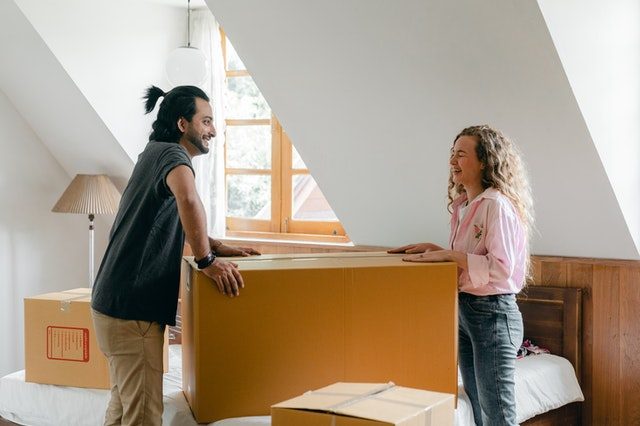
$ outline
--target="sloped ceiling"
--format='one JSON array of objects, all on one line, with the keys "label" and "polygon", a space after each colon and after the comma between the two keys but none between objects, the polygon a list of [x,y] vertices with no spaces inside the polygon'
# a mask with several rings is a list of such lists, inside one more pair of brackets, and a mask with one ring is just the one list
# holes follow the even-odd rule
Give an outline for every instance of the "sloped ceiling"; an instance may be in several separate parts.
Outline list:
[{"label": "sloped ceiling", "polygon": [[536,1],[416,0],[329,0],[311,3],[294,0],[206,0],[209,7],[220,22],[354,241],[363,244],[396,244],[427,240],[446,243],[448,218],[445,207],[448,152],[455,134],[470,124],[489,123],[503,130],[519,144],[528,164],[535,197],[538,234],[532,247],[535,254],[638,259],[638,252],[572,92]]},{"label": "sloped ceiling", "polygon": [[78,173],[108,173],[121,185],[130,174],[133,164],[101,119],[33,27],[13,1],[1,1],[0,6],[0,55],[2,59],[0,70],[0,87],[69,175],[73,176]]},{"label": "sloped ceiling", "polygon": [[539,4],[579,106],[604,166],[636,246],[640,247],[640,80],[640,3],[636,0],[617,0],[613,2],[604,2],[597,0],[537,0]]},{"label": "sloped ceiling", "polygon": [[[416,241],[446,242],[448,217],[445,208],[448,150],[457,131],[470,124],[489,123],[501,128],[519,144],[528,163],[535,196],[538,232],[534,241],[534,254],[633,259],[640,257],[566,77],[536,1],[414,0],[328,0],[319,3],[288,0],[207,0],[207,4],[220,21],[355,243],[360,244],[392,245]],[[113,134],[114,123],[126,118],[97,109],[120,107],[102,99],[87,99],[30,23],[12,1],[0,2],[0,87],[70,175],[87,170],[127,177],[133,164]],[[79,53],[73,59],[80,64],[83,58]],[[116,19],[112,31],[119,31]],[[162,65],[149,63],[156,70]]]},{"label": "sloped ceiling", "polygon": [[141,98],[146,87],[153,84],[166,90],[170,88],[164,74],[164,65],[169,52],[185,41],[187,35],[185,2],[180,7],[141,0],[49,0],[45,2],[37,0],[14,0],[17,5],[109,130],[133,162],[146,145],[152,122],[155,118],[153,114],[145,115]]}]

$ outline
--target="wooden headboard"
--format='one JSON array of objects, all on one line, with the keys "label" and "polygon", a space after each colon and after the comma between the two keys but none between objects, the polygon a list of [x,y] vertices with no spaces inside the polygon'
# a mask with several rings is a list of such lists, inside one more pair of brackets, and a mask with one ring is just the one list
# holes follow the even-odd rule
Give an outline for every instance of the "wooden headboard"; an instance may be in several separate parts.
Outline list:
[{"label": "wooden headboard", "polygon": [[524,338],[529,339],[536,345],[549,349],[551,353],[565,357],[571,362],[575,369],[579,381],[581,376],[581,318],[582,290],[578,288],[547,287],[529,286],[518,295],[518,303],[523,317],[524,327]]}]

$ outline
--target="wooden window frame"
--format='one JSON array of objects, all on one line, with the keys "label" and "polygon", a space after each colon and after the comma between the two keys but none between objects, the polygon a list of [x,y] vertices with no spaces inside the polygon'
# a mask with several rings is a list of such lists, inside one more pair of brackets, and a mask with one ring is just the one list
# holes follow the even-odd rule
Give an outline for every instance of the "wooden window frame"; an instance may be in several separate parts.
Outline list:
[{"label": "wooden window frame", "polygon": [[[293,150],[291,141],[273,113],[270,119],[225,119],[226,126],[271,125],[271,169],[228,168],[226,164],[227,152],[226,143],[224,150],[225,174],[225,198],[227,185],[227,175],[254,175],[271,176],[271,220],[234,217],[225,215],[227,236],[237,238],[262,239],[339,243],[349,243],[350,241],[339,221],[318,221],[296,220],[291,217],[292,207],[292,180],[294,176],[299,175],[310,174],[308,169],[292,169]],[[226,78],[245,77],[252,77],[247,70],[227,70],[226,37],[224,30],[220,29]]]},{"label": "wooden window frame", "polygon": [[274,147],[274,135],[273,116],[272,119],[251,119],[241,120],[233,119],[225,120],[227,126],[260,125],[270,125],[272,134],[271,161],[271,169],[265,169],[228,168],[226,164],[227,145],[225,144],[224,154],[225,156],[225,197],[226,195],[226,180],[228,175],[259,175],[271,177],[271,217],[269,220],[259,219],[243,218],[231,216],[227,216],[225,211],[227,235],[240,236],[236,233],[250,232],[269,233],[275,233],[279,232],[279,228],[277,218],[280,217],[280,204],[272,201],[277,200],[281,197],[281,187],[277,171],[280,167],[280,162],[279,147]]},{"label": "wooden window frame", "polygon": [[292,163],[293,157],[293,144],[284,130],[278,123],[279,129],[281,133],[281,149],[282,153],[281,166],[281,173],[282,195],[281,202],[283,214],[281,218],[281,229],[287,233],[328,235],[337,237],[346,235],[344,229],[339,221],[321,221],[297,220],[289,215],[293,210],[293,201],[292,196],[293,190],[292,185],[293,177],[297,175],[310,175],[309,169],[293,169]]}]

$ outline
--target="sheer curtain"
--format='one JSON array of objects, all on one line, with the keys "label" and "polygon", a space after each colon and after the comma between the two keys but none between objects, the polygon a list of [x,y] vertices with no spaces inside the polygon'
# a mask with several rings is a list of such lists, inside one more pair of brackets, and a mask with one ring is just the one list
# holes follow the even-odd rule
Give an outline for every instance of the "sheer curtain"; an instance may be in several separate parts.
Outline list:
[{"label": "sheer curtain", "polygon": [[224,178],[225,108],[224,101],[225,79],[225,70],[223,59],[221,37],[218,24],[214,17],[208,9],[192,11],[192,45],[202,50],[209,65],[208,75],[201,87],[210,97],[214,115],[214,123],[217,133],[209,153],[195,158],[194,167],[196,174],[196,186],[206,210],[209,235],[216,237],[223,237],[225,232],[225,197]]}]

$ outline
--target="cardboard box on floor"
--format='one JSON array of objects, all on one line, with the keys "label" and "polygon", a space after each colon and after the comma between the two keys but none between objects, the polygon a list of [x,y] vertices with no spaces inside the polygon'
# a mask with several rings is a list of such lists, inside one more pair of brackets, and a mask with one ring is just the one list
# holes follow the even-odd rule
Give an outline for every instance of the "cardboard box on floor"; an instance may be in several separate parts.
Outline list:
[{"label": "cardboard box on floor", "polygon": [[400,426],[454,426],[454,395],[396,386],[392,383],[386,384],[362,383],[337,383],[271,406],[271,426],[381,426],[385,425]]},{"label": "cardboard box on floor", "polygon": [[[61,292],[51,293],[25,298],[24,302],[25,324],[25,381],[30,382],[89,388],[110,389],[108,361],[97,345],[90,308],[91,288],[79,288]],[[165,332],[164,363],[164,372],[168,371],[168,340]]]},{"label": "cardboard box on floor", "polygon": [[189,257],[182,263],[183,389],[198,423],[212,422],[224,418],[268,414],[273,404],[334,382],[382,382],[393,381],[399,385],[455,394],[457,390],[457,266],[453,263],[422,264],[402,262],[401,257],[388,255],[359,256],[331,254],[319,257],[245,258],[237,261],[246,285],[238,298],[230,298],[219,293],[213,281],[198,270]]}]

